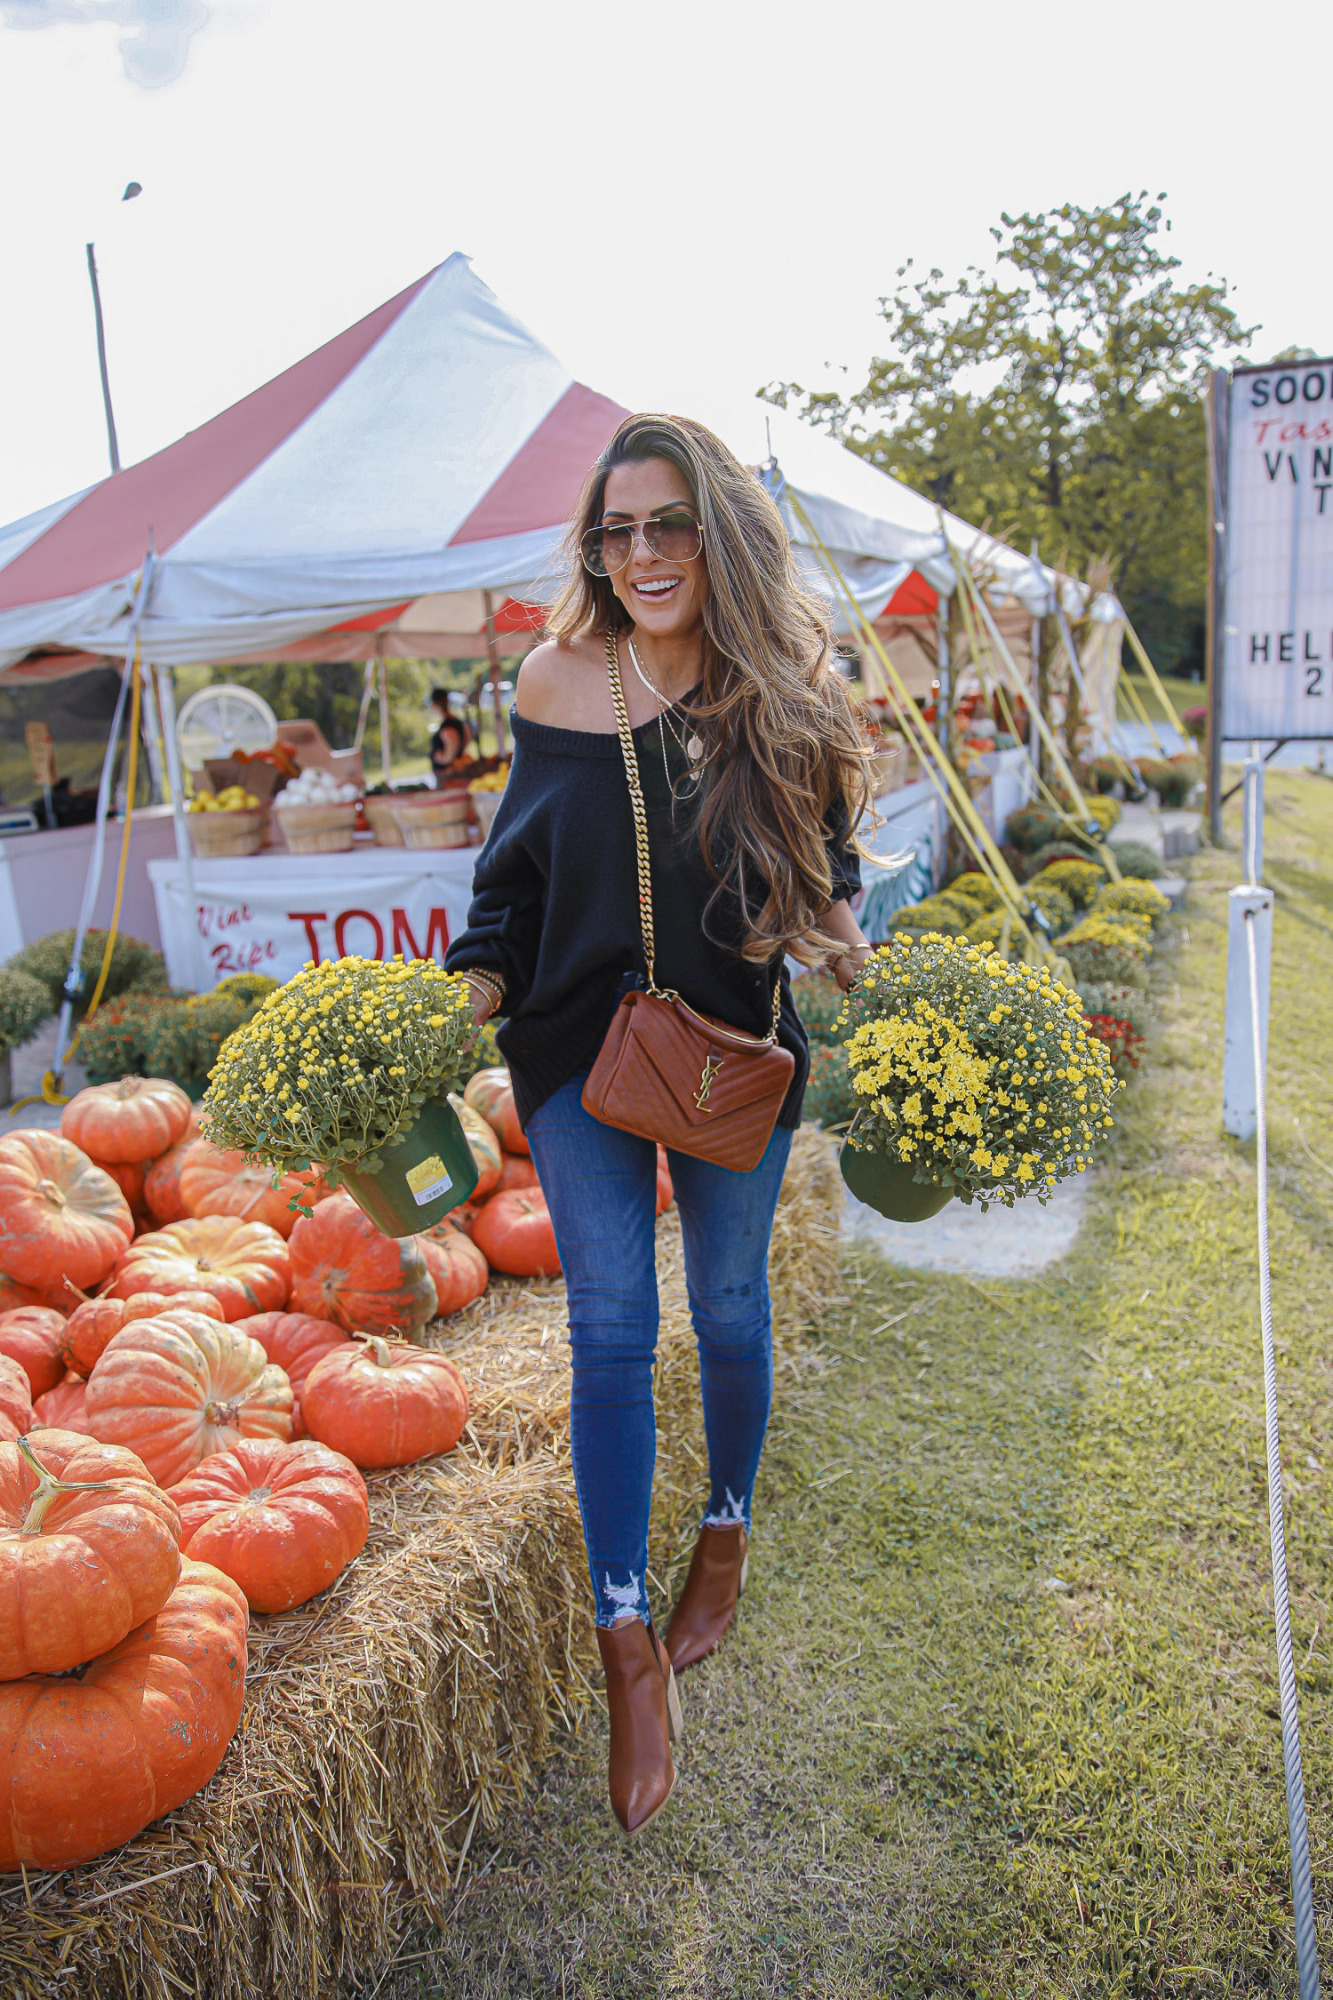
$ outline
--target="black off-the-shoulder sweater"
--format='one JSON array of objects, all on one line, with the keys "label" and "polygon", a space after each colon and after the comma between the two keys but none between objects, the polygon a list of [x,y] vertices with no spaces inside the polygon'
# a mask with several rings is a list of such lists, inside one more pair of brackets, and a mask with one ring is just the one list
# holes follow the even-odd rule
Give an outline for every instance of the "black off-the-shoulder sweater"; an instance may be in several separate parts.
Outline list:
[{"label": "black off-the-shoulder sweater", "polygon": [[[508,783],[475,871],[468,925],[446,953],[447,970],[497,970],[507,983],[498,1043],[511,1071],[517,1110],[523,1124],[546,1099],[595,1059],[627,977],[644,974],[632,811],[619,740],[615,734],[574,731],[533,723],[512,710],[513,756]],[[727,940],[741,937],[736,904],[712,904],[705,935],[703,918],[717,885],[705,866],[690,804],[688,766],[682,742],[688,715],[676,711],[677,730],[666,725],[666,768],[656,719],[634,732],[648,817],[658,984],[678,990],[699,1010],[762,1037],[772,1022],[772,970],[745,960]],[[777,1122],[797,1126],[809,1064],[808,1044],[784,968],[778,1040],[796,1059],[795,1075]],[[861,876],[845,818],[826,829],[835,902],[858,892]]]}]

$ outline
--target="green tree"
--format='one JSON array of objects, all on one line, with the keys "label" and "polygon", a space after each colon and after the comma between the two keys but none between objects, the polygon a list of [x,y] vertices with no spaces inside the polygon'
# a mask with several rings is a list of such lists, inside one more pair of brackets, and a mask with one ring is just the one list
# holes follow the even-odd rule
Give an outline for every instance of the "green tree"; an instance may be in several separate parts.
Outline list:
[{"label": "green tree", "polygon": [[1143,191],[1094,210],[1067,204],[1048,212],[1000,217],[993,272],[974,266],[951,282],[936,268],[923,281],[901,266],[895,293],[881,301],[890,353],[873,361],[865,386],[847,400],[783,383],[765,393],[829,428],[850,447],[947,507],[1026,548],[1035,535],[1045,557],[1080,567],[1099,555],[1111,557],[1120,596],[1159,667],[1187,670],[1201,654],[1207,569],[1205,436],[1201,396],[1206,369],[1251,338],[1228,303],[1224,280],[1183,287],[1174,278],[1181,262],[1159,246],[1164,210]]}]

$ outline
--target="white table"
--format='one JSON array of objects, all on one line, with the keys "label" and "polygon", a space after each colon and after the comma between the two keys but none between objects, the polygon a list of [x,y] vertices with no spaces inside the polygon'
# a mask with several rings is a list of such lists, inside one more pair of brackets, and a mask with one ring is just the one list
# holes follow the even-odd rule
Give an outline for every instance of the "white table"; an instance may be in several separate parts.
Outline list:
[{"label": "white table", "polygon": [[[0,840],[0,962],[26,945],[77,922],[95,829],[89,825],[8,835]],[[175,853],[175,837],[170,807],[139,807],[133,816],[129,859],[120,930],[157,948],[160,942],[155,904],[148,884],[147,865],[155,858]],[[113,901],[123,827],[119,818],[107,823],[102,883],[91,922],[100,928],[108,925]]]},{"label": "white table", "polygon": [[465,927],[478,848],[419,850],[377,846],[363,839],[348,853],[297,856],[284,850],[267,850],[253,857],[194,859],[194,938],[178,859],[156,859],[148,865],[168,974],[174,985],[209,988],[235,972],[260,972],[285,982],[308,961],[346,955],[381,958],[427,956],[442,960],[449,941]]}]

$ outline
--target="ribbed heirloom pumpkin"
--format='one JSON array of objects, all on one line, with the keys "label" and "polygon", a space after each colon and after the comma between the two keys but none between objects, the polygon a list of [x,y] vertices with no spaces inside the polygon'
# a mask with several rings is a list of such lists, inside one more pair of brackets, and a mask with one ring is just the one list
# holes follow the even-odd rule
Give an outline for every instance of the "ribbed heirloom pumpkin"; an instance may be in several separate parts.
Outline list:
[{"label": "ribbed heirloom pumpkin", "polygon": [[0,1315],[0,1353],[16,1361],[26,1372],[34,1398],[55,1387],[65,1370],[60,1351],[66,1323],[63,1315],[51,1307],[28,1306]]},{"label": "ribbed heirloom pumpkin", "polygon": [[449,1101],[459,1119],[479,1171],[478,1182],[470,1198],[475,1201],[483,1200],[495,1187],[501,1168],[501,1146],[497,1134],[484,1117],[462,1099],[451,1094]]},{"label": "ribbed heirloom pumpkin", "polygon": [[33,1422],[41,1428],[72,1432],[91,1436],[86,1414],[86,1381],[68,1372],[60,1383],[35,1400],[33,1407]]},{"label": "ribbed heirloom pumpkin", "polygon": [[191,1100],[178,1084],[166,1079],[125,1076],[116,1082],[88,1087],[76,1094],[64,1108],[61,1118],[61,1134],[96,1161],[139,1164],[157,1159],[184,1134],[191,1115]]},{"label": "ribbed heirloom pumpkin", "polygon": [[493,1268],[505,1274],[520,1277],[560,1275],[561,1266],[548,1207],[539,1187],[496,1194],[482,1209],[473,1225],[472,1238]]},{"label": "ribbed heirloom pumpkin", "polygon": [[182,1161],[179,1178],[180,1199],[188,1216],[224,1215],[267,1224],[286,1240],[300,1218],[288,1204],[296,1196],[309,1208],[328,1196],[328,1187],[321,1174],[312,1169],[283,1175],[274,1188],[271,1169],[247,1162],[240,1152],[219,1148],[203,1137],[192,1142]]},{"label": "ribbed heirloom pumpkin", "polygon": [[501,1170],[492,1192],[499,1193],[538,1187],[539,1180],[535,1164],[531,1157],[507,1152],[502,1155]]},{"label": "ribbed heirloom pumpkin", "polygon": [[417,1236],[436,1290],[436,1313],[443,1316],[460,1310],[485,1292],[490,1275],[486,1257],[467,1235],[445,1220]]},{"label": "ribbed heirloom pumpkin", "polygon": [[198,1135],[189,1132],[148,1167],[144,1180],[142,1200],[145,1210],[160,1227],[186,1218],[188,1213],[181,1198],[180,1179],[185,1159]]},{"label": "ribbed heirloom pumpkin", "polygon": [[188,1291],[175,1294],[137,1293],[130,1299],[107,1297],[87,1300],[78,1305],[64,1324],[59,1341],[59,1354],[67,1370],[87,1378],[112,1337],[125,1325],[137,1319],[153,1318],[170,1309],[194,1311],[218,1320],[224,1318],[221,1303],[210,1292]]},{"label": "ribbed heirloom pumpkin", "polygon": [[519,1123],[509,1073],[506,1068],[497,1067],[479,1071],[468,1081],[464,1091],[464,1102],[478,1112],[497,1134],[504,1150],[528,1156],[530,1147]]},{"label": "ribbed heirloom pumpkin", "polygon": [[238,1725],[244,1696],[248,1611],[237,1584],[210,1565],[185,1558],[177,1585],[161,1609],[76,1675],[34,1675],[0,1685],[0,1872],[73,1867],[123,1843],[197,1792],[215,1772]]},{"label": "ribbed heirloom pumpkin", "polygon": [[111,1295],[127,1299],[140,1292],[176,1293],[203,1289],[217,1298],[228,1321],[257,1312],[282,1309],[287,1303],[291,1280],[291,1265],[285,1240],[266,1224],[245,1222],[221,1215],[188,1219],[142,1236],[118,1259]]},{"label": "ribbed heirloom pumpkin", "polygon": [[334,1321],[348,1331],[412,1334],[424,1326],[436,1311],[436,1291],[426,1261],[416,1237],[390,1238],[383,1235],[343,1189],[317,1206],[311,1218],[300,1218],[289,1242],[292,1278],[290,1303],[292,1310]]},{"label": "ribbed heirloom pumpkin", "polygon": [[331,1584],[364,1546],[368,1535],[368,1496],[362,1475],[346,1456],[310,1439],[288,1445],[258,1440],[243,1440],[228,1451],[212,1455],[171,1492],[180,1510],[183,1551],[220,1569],[241,1586],[252,1610],[276,1614],[304,1603]]},{"label": "ribbed heirloom pumpkin", "polygon": [[22,1131],[0,1138],[0,1269],[19,1284],[32,1286],[49,1298],[69,1280],[84,1291],[100,1286],[133,1236],[134,1220],[117,1184],[67,1139],[42,1131]]},{"label": "ribbed heirloom pumpkin", "polygon": [[32,1427],[35,1414],[28,1377],[20,1364],[6,1355],[0,1354],[0,1441],[11,1442]]},{"label": "ribbed heirloom pumpkin", "polygon": [[175,1503],[155,1485],[137,1455],[64,1430],[38,1429],[14,1443],[0,1444],[0,1680],[14,1680],[30,1673],[62,1673],[104,1652],[163,1606],[179,1576],[181,1524]]},{"label": "ribbed heirloom pumpkin", "polygon": [[94,1436],[137,1452],[159,1484],[167,1488],[185,1477],[207,1454],[229,1448],[245,1435],[291,1441],[293,1396],[285,1372],[269,1363],[261,1344],[231,1326],[191,1313],[176,1310],[166,1317],[130,1323],[111,1339],[89,1380],[84,1407]]},{"label": "ribbed heirloom pumpkin", "polygon": [[305,1379],[312,1367],[328,1353],[347,1344],[349,1335],[333,1322],[306,1314],[276,1312],[251,1316],[234,1324],[237,1331],[245,1333],[260,1343],[270,1361],[287,1375],[293,1391],[293,1441],[307,1436],[301,1412],[300,1398]]},{"label": "ribbed heirloom pumpkin", "polygon": [[469,1416],[467,1390],[455,1366],[441,1353],[373,1335],[325,1358],[307,1375],[303,1395],[303,1413],[309,1434],[368,1470],[400,1465],[454,1449]]}]

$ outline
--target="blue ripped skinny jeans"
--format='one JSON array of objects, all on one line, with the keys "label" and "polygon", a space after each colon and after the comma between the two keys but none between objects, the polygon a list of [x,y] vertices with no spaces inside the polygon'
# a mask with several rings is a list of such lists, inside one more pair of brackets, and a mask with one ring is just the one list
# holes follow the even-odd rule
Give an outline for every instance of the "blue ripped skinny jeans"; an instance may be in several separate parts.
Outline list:
[{"label": "blue ripped skinny jeans", "polygon": [[[575,1076],[532,1115],[525,1130],[548,1203],[566,1279],[573,1369],[571,1409],[572,1458],[599,1624],[608,1627],[631,1611],[647,1622],[647,1540],[656,1443],[653,1370],[659,1315],[654,1253],[656,1154],[653,1143],[597,1121],[581,1107],[586,1071]],[[770,1411],[773,1371],[767,1262],[772,1221],[793,1135],[778,1127],[756,1169],[741,1174],[671,1150],[668,1156],[683,1235],[688,1295],[698,1346],[711,1487],[705,1525],[749,1524],[752,1492]]]}]

